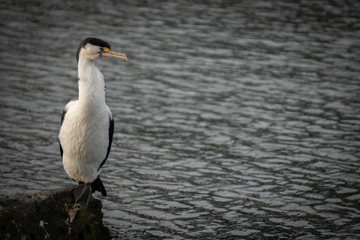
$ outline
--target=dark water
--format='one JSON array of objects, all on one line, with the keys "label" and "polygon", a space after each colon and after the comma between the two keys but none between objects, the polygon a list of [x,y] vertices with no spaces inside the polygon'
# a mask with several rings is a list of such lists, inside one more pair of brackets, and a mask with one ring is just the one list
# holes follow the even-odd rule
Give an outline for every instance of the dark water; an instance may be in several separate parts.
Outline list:
[{"label": "dark water", "polygon": [[1,71],[0,106],[1,196],[8,196],[18,192],[33,192],[72,184],[62,167],[57,139],[62,109],[68,101],[77,95],[77,74],[75,54],[78,43],[87,36],[95,36],[109,41],[113,49],[127,54],[130,60],[126,63],[114,60],[101,60],[98,64],[107,82],[107,101],[115,118],[115,134],[111,153],[101,175],[110,197],[94,196],[103,200],[105,221],[115,239],[360,239],[360,4],[356,1],[302,1],[294,3],[275,1],[121,1],[1,1],[0,67]]}]

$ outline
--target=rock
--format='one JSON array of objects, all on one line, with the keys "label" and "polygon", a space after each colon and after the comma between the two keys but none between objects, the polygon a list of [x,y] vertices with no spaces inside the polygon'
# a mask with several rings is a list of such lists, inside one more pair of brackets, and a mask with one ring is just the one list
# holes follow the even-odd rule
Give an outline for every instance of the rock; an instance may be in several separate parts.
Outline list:
[{"label": "rock", "polygon": [[104,226],[102,221],[103,215],[101,211],[102,205],[101,201],[91,197],[88,207],[78,204],[74,204],[74,199],[71,193],[73,186],[69,187],[31,194],[17,194],[8,198],[0,199],[0,239],[28,239],[35,240],[52,239],[110,239],[109,229]]}]

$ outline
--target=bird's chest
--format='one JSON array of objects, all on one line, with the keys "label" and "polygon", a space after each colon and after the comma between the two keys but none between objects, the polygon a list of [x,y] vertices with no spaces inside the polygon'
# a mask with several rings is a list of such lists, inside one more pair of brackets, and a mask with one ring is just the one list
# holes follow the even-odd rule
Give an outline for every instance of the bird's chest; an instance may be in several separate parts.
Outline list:
[{"label": "bird's chest", "polygon": [[109,119],[107,112],[102,108],[88,110],[90,109],[73,108],[68,111],[61,130],[62,131],[62,135],[66,142],[61,144],[65,144],[70,151],[79,154],[85,155],[89,155],[98,154],[103,155],[106,151],[108,143]]}]

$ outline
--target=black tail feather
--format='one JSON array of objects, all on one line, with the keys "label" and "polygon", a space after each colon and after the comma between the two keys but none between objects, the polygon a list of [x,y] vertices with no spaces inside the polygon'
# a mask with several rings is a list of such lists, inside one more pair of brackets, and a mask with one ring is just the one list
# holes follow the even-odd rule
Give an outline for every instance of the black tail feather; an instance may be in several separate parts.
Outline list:
[{"label": "black tail feather", "polygon": [[72,189],[72,193],[75,199],[75,202],[84,205],[88,206],[89,201],[92,191],[92,187],[90,183],[85,183],[87,184],[81,184]]},{"label": "black tail feather", "polygon": [[96,191],[102,192],[100,193],[104,196],[107,196],[107,193],[105,188],[99,176],[91,183],[92,193],[94,193]]}]

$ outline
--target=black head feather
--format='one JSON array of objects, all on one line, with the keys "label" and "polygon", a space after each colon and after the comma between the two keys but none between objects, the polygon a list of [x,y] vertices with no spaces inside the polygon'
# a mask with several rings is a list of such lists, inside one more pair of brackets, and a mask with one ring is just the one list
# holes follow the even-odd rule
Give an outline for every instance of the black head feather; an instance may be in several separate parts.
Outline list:
[{"label": "black head feather", "polygon": [[109,43],[100,39],[96,38],[89,37],[81,41],[77,50],[76,57],[77,61],[79,61],[79,55],[81,48],[83,48],[87,43],[91,43],[90,44],[102,47],[106,47],[110,49],[111,49],[111,47]]}]

